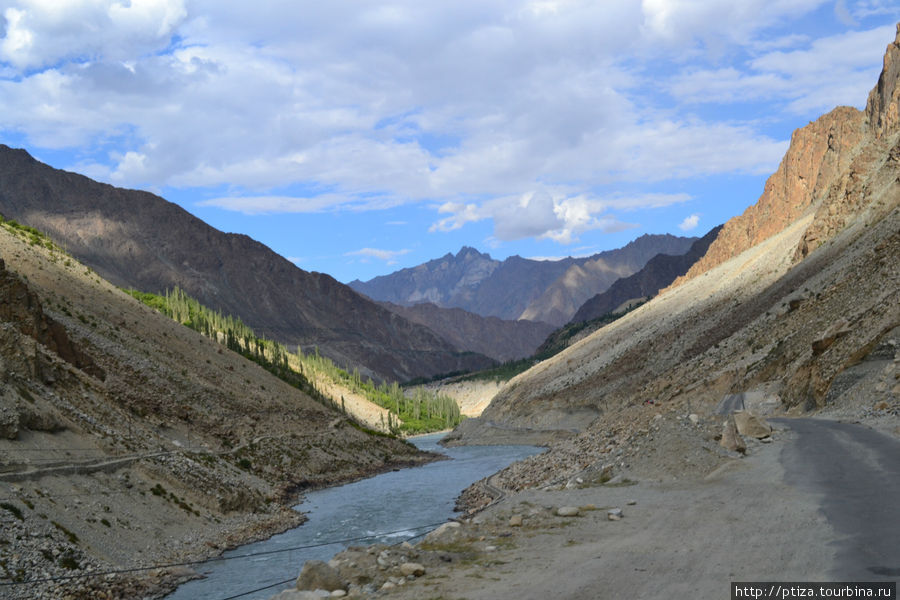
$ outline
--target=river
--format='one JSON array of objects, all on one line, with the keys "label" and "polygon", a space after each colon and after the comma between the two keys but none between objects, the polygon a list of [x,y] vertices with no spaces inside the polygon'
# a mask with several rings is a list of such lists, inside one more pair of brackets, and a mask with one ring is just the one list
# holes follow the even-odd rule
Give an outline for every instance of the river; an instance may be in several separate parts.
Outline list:
[{"label": "river", "polygon": [[[309,520],[301,526],[260,542],[242,546],[223,555],[226,560],[213,560],[196,568],[206,578],[185,583],[165,600],[186,600],[267,599],[292,585],[304,562],[310,559],[327,560],[347,546],[377,543],[398,543],[413,537],[418,537],[455,515],[454,504],[459,493],[472,483],[540,450],[529,446],[480,446],[441,448],[438,444],[442,433],[411,439],[421,449],[441,452],[453,459],[435,462],[419,467],[389,472],[350,484],[308,493],[304,502],[294,508],[308,515]],[[254,591],[286,580],[292,580],[263,590]]]}]

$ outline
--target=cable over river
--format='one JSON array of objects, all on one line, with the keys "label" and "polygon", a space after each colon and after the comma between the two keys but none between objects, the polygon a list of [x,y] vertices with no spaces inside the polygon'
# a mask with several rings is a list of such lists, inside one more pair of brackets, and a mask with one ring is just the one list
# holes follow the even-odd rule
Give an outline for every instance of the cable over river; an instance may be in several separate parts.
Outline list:
[{"label": "cable over river", "polygon": [[[455,499],[466,487],[516,461],[539,452],[539,448],[528,446],[478,446],[442,448],[437,445],[443,433],[411,439],[420,449],[441,452],[453,459],[430,463],[424,466],[389,472],[346,485],[308,493],[304,502],[295,508],[308,515],[309,520],[301,526],[260,542],[245,545],[225,553],[222,557],[233,559],[211,561],[195,567],[206,578],[183,584],[165,600],[184,600],[267,599],[292,585],[305,561],[311,559],[327,560],[347,546],[377,543],[396,543],[422,535],[453,516]],[[261,588],[287,581],[266,589]]]}]

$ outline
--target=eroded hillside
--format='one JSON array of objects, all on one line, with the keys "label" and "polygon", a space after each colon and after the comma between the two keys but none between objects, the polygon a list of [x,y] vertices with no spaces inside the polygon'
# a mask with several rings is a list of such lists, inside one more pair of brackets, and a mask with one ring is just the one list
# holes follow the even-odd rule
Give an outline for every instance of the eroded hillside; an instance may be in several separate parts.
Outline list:
[{"label": "eroded hillside", "polygon": [[[0,582],[15,583],[51,576],[67,576],[98,568],[140,566],[217,553],[229,545],[287,527],[301,518],[287,507],[303,489],[349,480],[390,467],[427,460],[407,443],[366,433],[335,411],[269,374],[257,365],[140,304],[39,235],[4,225],[0,230],[0,295],[0,486],[2,530],[0,548]],[[184,572],[155,572],[153,579],[136,576],[4,586],[3,597],[33,598],[43,589],[52,596],[93,597],[93,584],[117,597],[144,596],[174,578],[192,575]]]}]

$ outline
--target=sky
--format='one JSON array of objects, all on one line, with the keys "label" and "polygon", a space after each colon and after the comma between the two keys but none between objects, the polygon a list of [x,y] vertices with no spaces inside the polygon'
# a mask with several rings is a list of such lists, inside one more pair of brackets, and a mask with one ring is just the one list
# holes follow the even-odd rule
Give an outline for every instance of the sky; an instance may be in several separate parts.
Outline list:
[{"label": "sky", "polygon": [[472,246],[500,260],[514,254],[530,258],[581,256],[619,247],[647,232],[698,236],[754,204],[787,148],[792,132],[840,104],[863,108],[900,17],[896,0],[437,0],[347,1],[265,0],[250,2],[203,0],[0,0],[0,143],[25,149],[42,162],[119,186],[149,190],[177,204],[222,231],[249,234],[304,269],[328,273],[341,281],[366,280]]}]

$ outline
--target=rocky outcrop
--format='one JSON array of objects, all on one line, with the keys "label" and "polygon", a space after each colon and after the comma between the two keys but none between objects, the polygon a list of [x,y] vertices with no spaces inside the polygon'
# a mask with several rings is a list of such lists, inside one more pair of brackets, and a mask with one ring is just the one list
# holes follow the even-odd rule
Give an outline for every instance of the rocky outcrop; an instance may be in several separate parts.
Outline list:
[{"label": "rocky outcrop", "polygon": [[34,339],[75,367],[101,380],[105,379],[105,372],[95,364],[94,360],[70,339],[63,325],[46,315],[37,296],[29,290],[27,285],[14,274],[8,271],[4,261],[0,258],[0,321],[13,323],[24,334]]},{"label": "rocky outcrop", "polygon": [[890,136],[900,128],[900,24],[897,25],[897,38],[888,46],[884,56],[883,69],[876,85],[869,95],[865,112],[868,121],[874,133],[875,137],[879,139]]},{"label": "rocky outcrop", "polygon": [[152,194],[105,185],[76,174],[54,169],[35,160],[27,152],[0,145],[0,214],[45,232],[67,251],[114,284],[159,294],[177,286],[205,305],[240,318],[261,335],[311,352],[314,347],[343,366],[358,366],[364,375],[403,381],[414,377],[489,366],[492,362],[485,357],[459,354],[452,345],[429,329],[410,322],[364,298],[326,274],[304,271],[248,236],[219,232],[174,204]]},{"label": "rocky outcrop", "polygon": [[847,168],[854,157],[867,132],[864,113],[849,107],[840,107],[793,133],[790,146],[777,171],[767,180],[762,196],[740,216],[729,220],[704,256],[682,277],[675,280],[673,287],[707,272],[716,266],[782,231],[817,203],[828,189]]},{"label": "rocky outcrop", "polygon": [[460,351],[475,352],[502,362],[530,356],[554,329],[552,325],[542,322],[526,320],[502,320],[496,317],[485,317],[457,308],[441,308],[432,303],[422,303],[411,306],[404,306],[382,301],[382,306],[402,316],[408,320],[425,326],[434,331],[453,344]]}]

